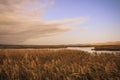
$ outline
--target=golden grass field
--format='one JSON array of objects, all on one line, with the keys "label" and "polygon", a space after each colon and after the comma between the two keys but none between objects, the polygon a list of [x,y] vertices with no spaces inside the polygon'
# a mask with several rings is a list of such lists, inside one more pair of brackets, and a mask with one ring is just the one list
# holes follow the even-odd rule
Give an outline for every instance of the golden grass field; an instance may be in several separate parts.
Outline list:
[{"label": "golden grass field", "polygon": [[110,54],[106,53],[98,54],[91,54],[86,52],[74,50],[41,50],[35,49],[31,50],[25,49],[27,50],[21,50],[19,49],[13,50],[3,49],[5,50],[0,50],[0,80],[120,80],[120,54]]}]

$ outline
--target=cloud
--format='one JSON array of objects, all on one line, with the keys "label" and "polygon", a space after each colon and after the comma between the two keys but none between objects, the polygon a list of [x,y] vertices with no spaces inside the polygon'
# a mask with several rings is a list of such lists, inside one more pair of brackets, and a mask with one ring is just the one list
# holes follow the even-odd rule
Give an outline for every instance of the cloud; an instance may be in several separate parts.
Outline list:
[{"label": "cloud", "polygon": [[83,18],[79,17],[81,18],[73,18],[60,20],[50,21],[46,23],[48,24],[61,25],[71,24],[78,23],[79,23],[79,24],[87,21],[88,19],[88,17],[81,17]]},{"label": "cloud", "polygon": [[64,32],[69,31],[72,29],[69,27],[67,27],[67,24],[80,23],[86,21],[86,18],[76,18],[60,20],[48,21],[45,22],[43,21],[42,20],[44,13],[44,9],[48,6],[53,4],[54,2],[54,0],[45,0],[44,2],[39,0],[0,0],[0,43],[11,44],[21,43],[30,39],[34,39],[35,38],[49,36],[55,34]]}]

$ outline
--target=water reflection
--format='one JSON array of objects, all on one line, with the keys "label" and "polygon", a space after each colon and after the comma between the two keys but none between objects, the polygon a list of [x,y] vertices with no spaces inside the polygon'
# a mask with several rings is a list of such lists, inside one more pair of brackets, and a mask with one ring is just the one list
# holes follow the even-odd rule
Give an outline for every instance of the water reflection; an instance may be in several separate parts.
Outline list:
[{"label": "water reflection", "polygon": [[95,48],[93,47],[68,47],[67,49],[75,50],[79,50],[86,51],[90,53],[96,53],[94,52],[99,53],[120,53],[120,51],[98,51],[92,50]]}]

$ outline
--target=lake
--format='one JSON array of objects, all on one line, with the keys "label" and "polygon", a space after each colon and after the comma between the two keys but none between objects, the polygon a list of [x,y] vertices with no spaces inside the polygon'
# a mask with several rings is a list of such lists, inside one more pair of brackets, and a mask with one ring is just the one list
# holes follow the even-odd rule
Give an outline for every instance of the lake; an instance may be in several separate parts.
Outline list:
[{"label": "lake", "polygon": [[92,53],[98,52],[96,53],[120,53],[120,51],[96,51],[91,49],[94,49],[94,47],[69,47],[65,49],[77,50],[80,50]]}]

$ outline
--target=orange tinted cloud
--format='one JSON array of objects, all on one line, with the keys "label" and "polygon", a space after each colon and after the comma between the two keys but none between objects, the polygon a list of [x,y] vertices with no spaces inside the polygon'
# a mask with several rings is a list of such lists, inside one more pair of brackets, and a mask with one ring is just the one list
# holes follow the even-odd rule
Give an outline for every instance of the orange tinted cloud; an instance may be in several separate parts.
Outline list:
[{"label": "orange tinted cloud", "polygon": [[42,21],[42,17],[44,14],[44,9],[48,6],[52,4],[53,4],[53,0],[47,0],[44,2],[40,2],[40,0],[0,0],[0,43],[12,44],[15,43],[20,43],[27,40],[40,37],[48,36],[59,33],[65,32],[71,30],[71,28],[70,27],[66,27],[66,24],[72,24],[84,22],[87,19],[85,18],[76,18],[60,20],[50,21],[45,21],[47,22]]}]

